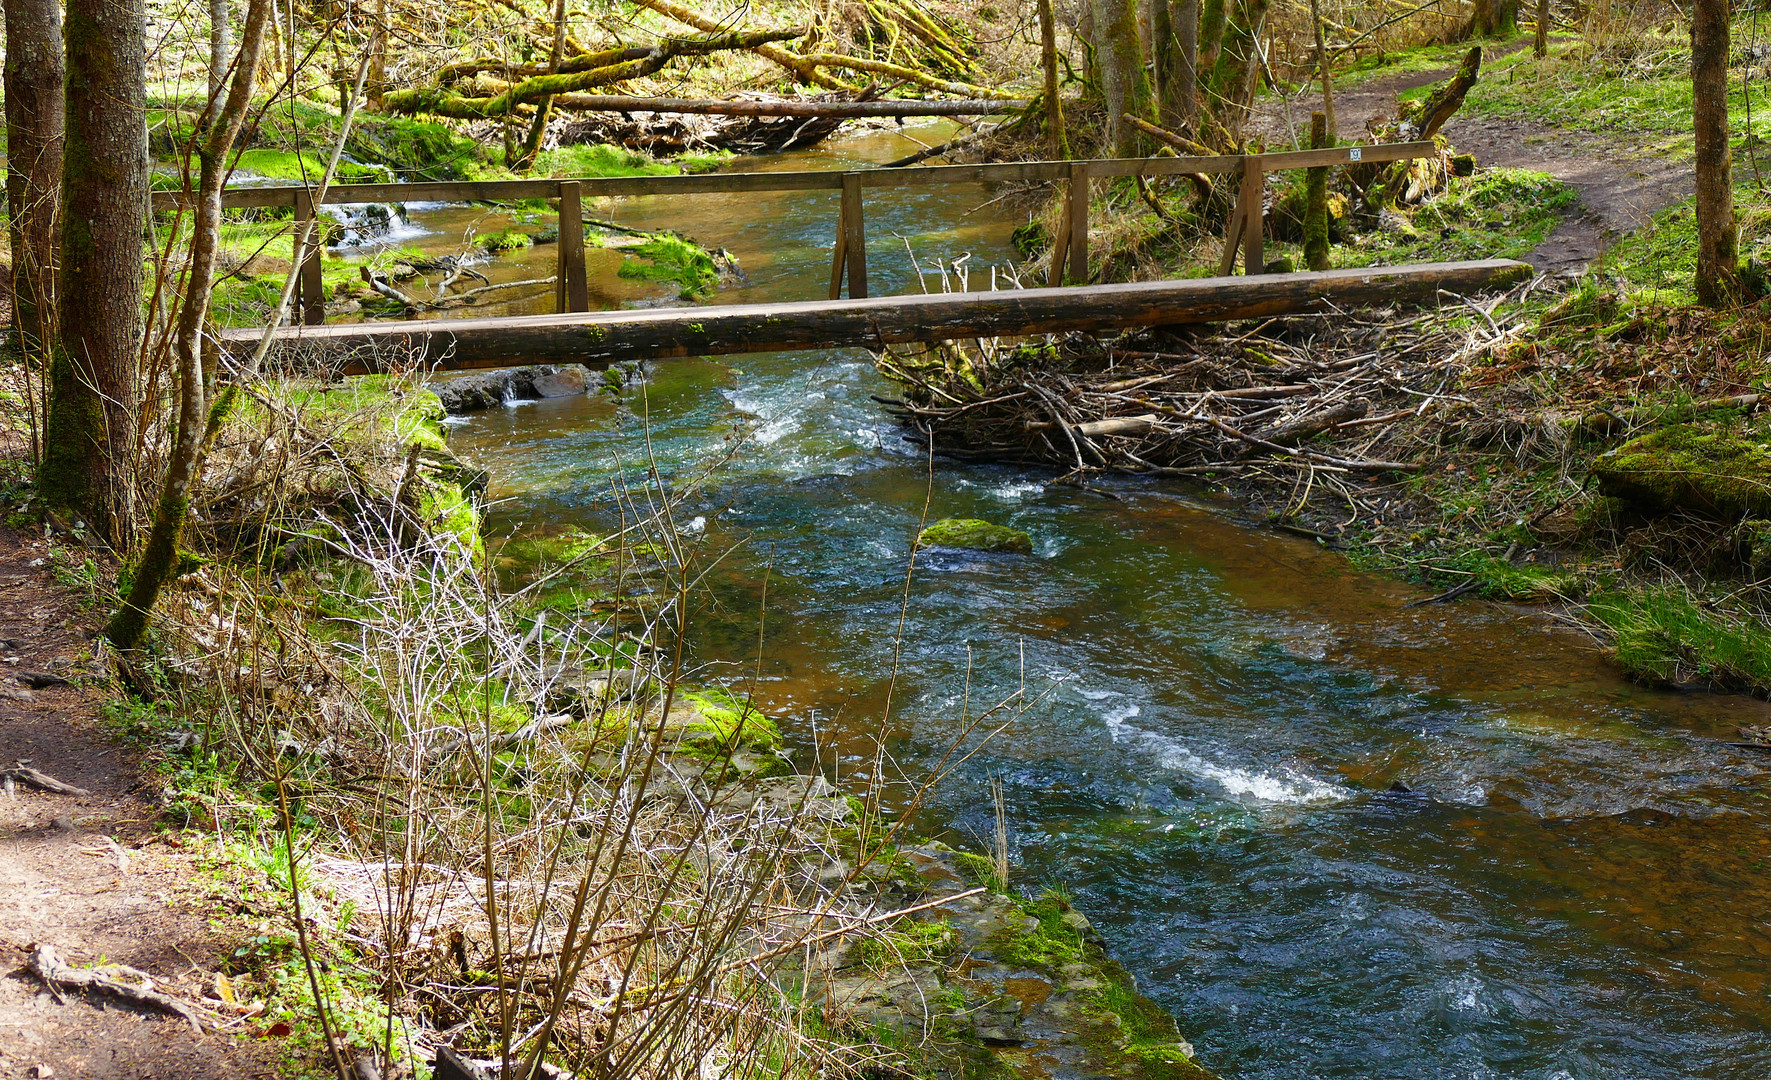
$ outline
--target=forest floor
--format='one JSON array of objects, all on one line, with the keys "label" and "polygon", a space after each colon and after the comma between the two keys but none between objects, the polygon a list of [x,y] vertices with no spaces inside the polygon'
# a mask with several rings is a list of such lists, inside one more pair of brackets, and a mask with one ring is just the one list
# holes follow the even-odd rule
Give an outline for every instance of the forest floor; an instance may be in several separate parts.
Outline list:
[{"label": "forest floor", "polygon": [[139,751],[118,741],[101,718],[103,698],[90,641],[101,615],[53,575],[48,545],[0,525],[0,748],[4,768],[22,763],[90,793],[77,796],[44,792],[19,784],[0,804],[0,1077],[90,1078],[97,1080],[201,1080],[275,1075],[269,1045],[224,1034],[196,1034],[184,1019],[135,1008],[114,999],[67,992],[60,1001],[26,966],[36,944],[51,945],[71,965],[120,964],[146,971],[160,990],[186,1000],[203,998],[230,946],[210,927],[211,883],[175,835],[163,832]]},{"label": "forest floor", "polygon": [[[1452,118],[1442,131],[1458,152],[1474,154],[1480,166],[1528,169],[1545,173],[1574,188],[1580,197],[1551,234],[1523,258],[1541,272],[1576,277],[1615,240],[1643,226],[1657,212],[1690,196],[1695,186],[1689,161],[1627,140],[1522,118],[1474,115],[1467,109]],[[1336,125],[1345,138],[1364,134],[1372,123],[1394,119],[1399,94],[1440,83],[1454,75],[1454,66],[1381,75],[1335,92]],[[1310,111],[1321,107],[1319,94],[1290,99],[1289,118],[1285,102],[1269,101],[1258,112],[1254,127],[1272,145],[1292,142],[1291,124],[1307,129]],[[1529,48],[1530,41],[1519,39],[1490,51],[1487,61]]]}]

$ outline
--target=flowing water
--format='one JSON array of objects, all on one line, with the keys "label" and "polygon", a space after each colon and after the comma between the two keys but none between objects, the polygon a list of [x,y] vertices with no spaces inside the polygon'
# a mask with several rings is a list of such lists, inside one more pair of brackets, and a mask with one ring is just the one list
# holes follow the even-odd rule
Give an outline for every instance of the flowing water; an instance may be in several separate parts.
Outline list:
[{"label": "flowing water", "polygon": [[[1185,488],[1138,482],[1108,484],[1120,500],[1044,484],[1044,473],[927,461],[869,397],[892,392],[860,353],[828,351],[658,363],[643,397],[540,401],[476,416],[454,430],[453,444],[495,471],[493,531],[606,530],[615,519],[610,481],[643,482],[649,454],[667,480],[680,480],[746,437],[680,516],[709,554],[737,548],[716,572],[697,621],[701,657],[755,664],[766,578],[758,699],[790,728],[801,762],[866,781],[893,669],[908,546],[924,513],[1007,521],[1036,537],[1033,558],[928,551],[908,587],[900,670],[885,731],[894,776],[925,774],[981,708],[1025,685],[1029,708],[953,772],[917,816],[920,825],[977,844],[991,833],[987,777],[1002,777],[1019,882],[1067,889],[1147,992],[1175,1012],[1205,1063],[1228,1077],[1744,1078],[1771,1075],[1771,867],[1767,759],[1728,746],[1737,725],[1771,722],[1762,702],[1641,690],[1619,679],[1587,641],[1532,614],[1480,603],[1403,610],[1416,591],[1354,570],[1312,544],[1244,529]],[[739,254],[750,280],[721,301],[817,298],[825,289],[836,197],[800,194],[622,200],[590,212],[647,228],[671,227]],[[869,196],[870,270],[876,294],[916,288],[900,233],[925,263],[971,251],[973,264],[1006,261],[1015,213],[984,189],[930,189]],[[750,168],[833,168],[914,150],[898,134],[872,133]],[[441,208],[414,216],[441,251],[473,211]],[[657,297],[659,287],[620,283],[595,266],[606,302]],[[553,256],[542,248],[500,274],[530,276]]]}]

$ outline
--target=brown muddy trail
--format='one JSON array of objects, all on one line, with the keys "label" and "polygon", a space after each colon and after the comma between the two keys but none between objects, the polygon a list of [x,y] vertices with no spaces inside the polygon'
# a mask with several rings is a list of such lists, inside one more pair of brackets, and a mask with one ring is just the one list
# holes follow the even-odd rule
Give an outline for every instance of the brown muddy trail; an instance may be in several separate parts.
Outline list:
[{"label": "brown muddy trail", "polygon": [[60,1001],[26,968],[35,945],[53,945],[65,961],[79,968],[99,963],[123,964],[147,972],[161,991],[192,1001],[204,997],[225,952],[202,911],[209,888],[188,854],[168,844],[154,829],[160,819],[135,752],[114,741],[99,721],[100,692],[77,685],[28,686],[21,673],[41,673],[81,683],[95,673],[85,661],[97,618],[52,578],[44,560],[49,546],[0,528],[0,767],[22,763],[90,793],[78,796],[43,792],[21,784],[9,795],[0,791],[0,1057],[0,1077],[48,1077],[90,1080],[214,1080],[275,1075],[268,1045],[227,1034],[196,1034],[183,1019],[137,1009],[112,999],[66,992]]}]

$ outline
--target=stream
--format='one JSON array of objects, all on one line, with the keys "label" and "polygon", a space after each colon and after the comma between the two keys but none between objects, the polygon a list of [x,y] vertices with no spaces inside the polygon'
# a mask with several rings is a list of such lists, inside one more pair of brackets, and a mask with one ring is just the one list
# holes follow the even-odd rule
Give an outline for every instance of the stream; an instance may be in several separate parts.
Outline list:
[{"label": "stream", "polygon": [[[1179,484],[1105,480],[1116,499],[1047,484],[1041,472],[928,460],[869,397],[894,393],[860,351],[824,351],[658,362],[642,393],[525,403],[468,418],[451,432],[453,446],[494,472],[491,535],[614,526],[613,481],[644,486],[649,455],[669,482],[738,447],[679,513],[709,556],[735,548],[712,574],[695,623],[699,658],[731,662],[708,676],[743,687],[754,669],[760,706],[783,719],[801,766],[868,782],[891,681],[909,545],[925,515],[983,517],[1030,531],[1033,557],[927,551],[911,580],[886,739],[890,780],[924,777],[955,742],[972,752],[916,813],[919,827],[982,851],[994,827],[988,778],[1001,777],[1018,886],[1065,888],[1147,993],[1175,1013],[1203,1063],[1228,1078],[1741,1078],[1771,1075],[1771,837],[1767,758],[1729,746],[1738,725],[1771,723],[1771,706],[1743,698],[1652,691],[1624,682],[1586,639],[1533,613],[1479,602],[1403,610],[1420,591],[1358,571],[1312,543],[1237,526],[1227,507]],[[588,213],[646,229],[670,228],[738,255],[748,281],[717,294],[718,303],[823,297],[838,205],[834,192],[598,200]],[[918,288],[902,235],[926,268],[969,251],[973,288],[988,287],[989,265],[1015,262],[1007,232],[1025,216],[984,188],[925,188],[868,195],[869,273],[876,296]],[[884,129],[838,138],[813,151],[740,163],[743,169],[829,169],[899,157],[917,144]],[[415,207],[404,244],[452,252],[466,226],[504,227],[484,208]],[[614,278],[619,252],[591,251],[592,306],[661,301],[666,287]],[[1008,730],[983,742],[965,719],[1025,687]],[[497,259],[495,281],[551,274],[552,246]],[[942,128],[905,129],[932,143]]]}]

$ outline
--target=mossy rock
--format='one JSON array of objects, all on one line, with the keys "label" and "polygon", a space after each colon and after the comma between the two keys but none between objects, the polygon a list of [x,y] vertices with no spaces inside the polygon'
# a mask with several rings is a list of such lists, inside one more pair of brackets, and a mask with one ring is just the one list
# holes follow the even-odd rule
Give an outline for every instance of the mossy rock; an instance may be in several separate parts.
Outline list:
[{"label": "mossy rock", "polygon": [[994,552],[1008,552],[1020,554],[1032,554],[1033,549],[1030,535],[1024,531],[976,519],[949,518],[932,523],[923,530],[918,539],[918,546],[936,546]]},{"label": "mossy rock", "polygon": [[1748,429],[1738,421],[1673,425],[1642,436],[1598,457],[1589,470],[1603,492],[1649,511],[1686,510],[1727,523],[1747,517],[1771,517],[1771,449],[1764,432]]}]

